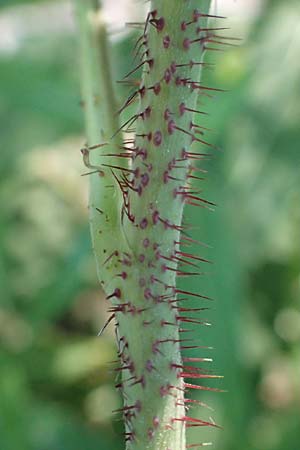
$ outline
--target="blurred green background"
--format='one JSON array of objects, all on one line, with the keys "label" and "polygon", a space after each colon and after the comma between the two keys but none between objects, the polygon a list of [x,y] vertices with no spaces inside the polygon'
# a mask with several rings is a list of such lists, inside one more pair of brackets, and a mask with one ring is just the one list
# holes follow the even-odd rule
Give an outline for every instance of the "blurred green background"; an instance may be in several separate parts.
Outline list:
[{"label": "blurred green background", "polygon": [[[112,411],[120,406],[120,400],[114,389],[113,361],[116,357],[112,325],[100,339],[95,336],[107,318],[107,304],[97,284],[87,223],[87,181],[79,150],[85,141],[79,91],[77,36],[73,23],[71,4],[67,2],[1,0],[0,5],[0,122],[1,144],[0,173],[0,346],[0,450],[122,450],[122,422]],[[216,298],[213,308],[207,315],[213,323],[213,327],[196,330],[200,342],[215,348],[206,355],[214,357],[213,369],[226,377],[218,386],[227,392],[198,395],[215,409],[207,413],[197,409],[193,414],[210,416],[225,428],[221,431],[202,430],[191,433],[190,442],[212,439],[215,450],[299,450],[300,434],[300,134],[300,8],[299,0],[237,1],[228,6],[232,34],[243,38],[240,46],[207,58],[217,63],[216,70],[204,73],[208,84],[224,88],[227,92],[202,102],[209,114],[202,124],[213,129],[209,139],[223,150],[204,167],[210,172],[203,188],[207,198],[218,204],[214,213],[203,210],[186,210],[186,218],[198,227],[193,236],[210,244],[211,248],[201,249],[202,255],[213,260],[214,264],[200,280],[189,281],[193,288]],[[113,35],[114,77],[119,80],[131,67],[130,52],[134,41],[130,35]],[[127,93],[118,90],[120,104]]]}]

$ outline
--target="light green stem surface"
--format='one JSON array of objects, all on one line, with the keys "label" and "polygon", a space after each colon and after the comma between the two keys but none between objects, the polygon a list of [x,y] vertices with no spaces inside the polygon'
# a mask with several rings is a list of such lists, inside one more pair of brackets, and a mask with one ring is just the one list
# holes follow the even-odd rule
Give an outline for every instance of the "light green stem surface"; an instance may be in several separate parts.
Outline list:
[{"label": "light green stem surface", "polygon": [[[101,9],[97,0],[75,0],[75,9],[79,31],[79,41],[81,66],[81,86],[82,104],[84,112],[87,141],[87,147],[92,147],[101,144],[108,144],[102,147],[90,150],[83,148],[84,158],[90,178],[89,212],[91,232],[99,281],[103,287],[111,279],[111,274],[103,270],[103,263],[116,247],[122,245],[120,234],[121,227],[120,220],[120,212],[122,197],[116,182],[110,170],[103,167],[101,171],[97,170],[103,164],[120,164],[116,157],[104,157],[100,154],[118,154],[122,139],[119,133],[113,140],[111,137],[119,127],[111,66],[106,29],[102,16]],[[128,247],[124,243],[124,249]]]}]

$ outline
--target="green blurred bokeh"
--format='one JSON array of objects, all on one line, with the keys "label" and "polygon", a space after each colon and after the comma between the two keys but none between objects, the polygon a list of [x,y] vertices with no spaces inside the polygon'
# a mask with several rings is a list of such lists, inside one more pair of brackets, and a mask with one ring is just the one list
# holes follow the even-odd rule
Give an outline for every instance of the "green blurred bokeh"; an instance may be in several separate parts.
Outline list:
[{"label": "green blurred bokeh", "polygon": [[[107,304],[97,284],[87,223],[87,177],[80,177],[84,170],[79,150],[85,141],[79,91],[77,37],[67,19],[65,28],[59,2],[55,7],[62,26],[51,28],[45,1],[18,1],[0,2],[0,21],[2,32],[0,43],[0,121],[1,143],[0,176],[0,296],[0,450],[122,450],[122,422],[112,410],[119,408],[120,400],[113,386],[115,378],[112,361],[116,358],[112,325],[100,339],[95,336],[107,318]],[[205,76],[208,85],[222,87],[229,92],[202,101],[209,114],[201,124],[212,129],[209,140],[222,149],[204,168],[208,170],[207,181],[201,186],[207,198],[218,205],[214,213],[201,209],[186,211],[186,220],[196,226],[194,237],[209,244],[211,248],[200,248],[201,254],[214,262],[212,266],[203,268],[207,273],[198,280],[189,281],[191,287],[215,298],[212,310],[206,314],[214,326],[195,330],[199,342],[215,347],[204,355],[212,357],[214,370],[225,378],[215,385],[227,392],[197,396],[213,407],[213,411],[194,410],[193,414],[211,417],[223,426],[224,430],[202,430],[191,433],[190,442],[213,440],[216,450],[299,450],[300,434],[300,167],[300,6],[298,0],[264,1],[260,14],[250,23],[245,17],[232,23],[233,34],[244,36],[240,46],[218,54],[208,55],[208,59],[217,63],[215,71],[206,71]],[[114,39],[115,79],[120,79],[131,65],[130,53],[134,38],[128,37]],[[126,94],[119,90],[119,102]]]}]

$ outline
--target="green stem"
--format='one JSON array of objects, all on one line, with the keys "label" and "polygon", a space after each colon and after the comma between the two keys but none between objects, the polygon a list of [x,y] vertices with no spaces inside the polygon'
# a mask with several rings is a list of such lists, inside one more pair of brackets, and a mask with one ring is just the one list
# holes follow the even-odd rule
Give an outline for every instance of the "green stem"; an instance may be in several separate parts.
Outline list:
[{"label": "green stem", "polygon": [[[79,32],[79,42],[81,65],[81,80],[82,102],[84,111],[87,142],[88,147],[83,150],[85,163],[88,167],[90,182],[89,211],[91,232],[99,280],[103,286],[111,279],[111,274],[104,270],[102,266],[108,255],[112,253],[116,247],[122,245],[122,235],[120,238],[120,212],[122,197],[115,179],[107,166],[100,166],[104,163],[108,165],[120,165],[124,167],[124,161],[120,161],[115,157],[102,157],[103,154],[118,154],[121,143],[121,137],[120,133],[113,138],[111,137],[119,127],[111,66],[106,28],[102,18],[100,6],[98,0],[75,0],[75,8]],[[91,150],[87,148],[106,142],[105,146]]]},{"label": "green stem", "polygon": [[130,168],[126,167],[120,156],[121,133],[114,134],[119,128],[115,114],[116,109],[108,55],[106,34],[97,3],[93,0],[75,0],[79,26],[82,61],[82,86],[88,144],[107,143],[104,147],[84,151],[85,163],[96,172],[91,175],[90,212],[91,229],[99,279],[111,303],[118,331],[120,366],[117,370],[121,375],[118,385],[124,397],[125,430],[128,450],[182,450],[186,448],[186,425],[198,426],[208,424],[186,415],[184,399],[184,377],[191,379],[198,378],[194,373],[186,373],[181,354],[181,348],[185,335],[179,334],[188,322],[202,324],[200,319],[187,317],[188,310],[177,305],[177,294],[190,294],[176,289],[176,274],[187,275],[184,269],[178,269],[178,262],[190,256],[181,252],[179,244],[184,202],[198,202],[190,188],[190,178],[194,153],[189,153],[192,142],[196,142],[201,154],[207,151],[206,143],[195,129],[198,94],[206,88],[200,85],[201,67],[204,51],[210,0],[152,0],[150,7],[151,11],[141,43],[143,73],[140,85],[135,94],[138,105],[137,115],[133,116],[136,127],[134,145],[127,154],[132,157]]}]

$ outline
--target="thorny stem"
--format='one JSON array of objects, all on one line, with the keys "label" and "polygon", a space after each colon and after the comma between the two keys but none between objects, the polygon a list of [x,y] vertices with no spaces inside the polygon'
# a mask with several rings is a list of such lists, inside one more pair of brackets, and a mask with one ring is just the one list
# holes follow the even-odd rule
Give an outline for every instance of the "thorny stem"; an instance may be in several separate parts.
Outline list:
[{"label": "thorny stem", "polygon": [[[100,283],[112,305],[111,310],[116,320],[120,361],[120,367],[115,369],[120,378],[117,384],[124,397],[123,413],[125,425],[126,448],[132,450],[184,450],[186,446],[186,427],[191,426],[215,425],[187,416],[184,400],[184,388],[210,389],[204,386],[195,386],[189,380],[206,377],[193,368],[184,365],[181,354],[185,339],[180,330],[189,322],[201,325],[201,321],[186,316],[184,309],[177,304],[177,294],[195,296],[205,301],[208,297],[176,289],[176,275],[190,275],[178,268],[178,261],[191,257],[180,251],[179,245],[184,203],[206,202],[193,194],[188,183],[193,159],[201,159],[206,150],[206,139],[198,135],[194,126],[199,91],[209,89],[200,85],[201,66],[204,52],[210,0],[152,0],[146,25],[143,45],[147,51],[142,58],[143,76],[137,92],[138,110],[134,147],[128,150],[131,160],[130,165],[126,165],[120,155],[122,144],[118,123],[108,55],[106,34],[97,0],[75,0],[80,36],[83,105],[85,112],[88,146],[106,145],[93,149],[83,148],[84,161],[92,173],[89,205],[92,238]],[[202,145],[201,153],[189,152],[192,142]]]}]

